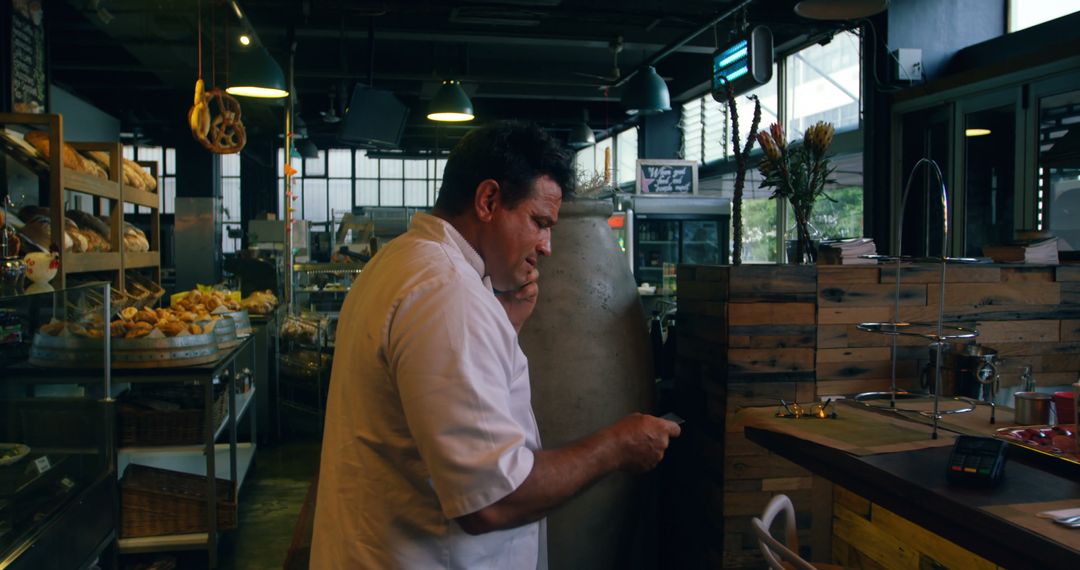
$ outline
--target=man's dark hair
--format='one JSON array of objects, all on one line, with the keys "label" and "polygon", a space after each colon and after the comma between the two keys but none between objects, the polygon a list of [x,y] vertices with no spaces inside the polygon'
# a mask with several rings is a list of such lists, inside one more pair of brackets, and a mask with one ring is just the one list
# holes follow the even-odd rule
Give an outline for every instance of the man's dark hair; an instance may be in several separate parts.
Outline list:
[{"label": "man's dark hair", "polygon": [[508,208],[514,208],[529,195],[534,179],[547,175],[561,188],[564,201],[570,199],[575,188],[575,174],[571,155],[554,139],[535,124],[510,121],[493,123],[467,133],[454,148],[448,158],[435,208],[450,215],[459,215],[472,206],[476,189],[483,180],[492,179],[499,183],[501,197]]}]

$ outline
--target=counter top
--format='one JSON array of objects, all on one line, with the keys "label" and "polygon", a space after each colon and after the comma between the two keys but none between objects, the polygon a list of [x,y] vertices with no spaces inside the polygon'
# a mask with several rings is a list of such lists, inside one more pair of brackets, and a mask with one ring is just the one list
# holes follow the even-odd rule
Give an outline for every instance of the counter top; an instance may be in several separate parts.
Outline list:
[{"label": "counter top", "polygon": [[[1028,514],[1045,508],[1038,504],[1054,503],[1046,508],[1080,507],[1080,481],[1045,470],[1014,457],[1007,462],[1003,481],[994,489],[978,489],[952,485],[947,482],[945,468],[951,449],[949,445],[901,451],[862,455],[799,437],[797,431],[776,422],[757,422],[746,424],[745,433],[750,440],[850,490],[975,553],[1007,568],[1080,568],[1080,529],[1068,530]],[[876,414],[884,424],[896,421],[897,415]],[[841,419],[828,421],[842,422],[847,406],[840,409]]]}]

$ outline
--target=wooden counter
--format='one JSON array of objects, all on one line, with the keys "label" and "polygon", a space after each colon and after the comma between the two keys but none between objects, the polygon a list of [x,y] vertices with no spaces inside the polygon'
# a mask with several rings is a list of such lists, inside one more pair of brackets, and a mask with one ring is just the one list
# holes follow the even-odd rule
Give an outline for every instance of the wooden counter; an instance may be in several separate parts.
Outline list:
[{"label": "wooden counter", "polygon": [[[948,484],[945,469],[951,445],[862,456],[801,437],[788,426],[778,430],[767,422],[753,422],[744,429],[749,440],[839,485],[833,517],[833,556],[838,562],[851,564],[854,560],[846,560],[844,547],[849,546],[862,555],[885,567],[904,567],[926,558],[947,567],[980,568],[1080,568],[1080,529],[1068,530],[1019,512],[1026,505],[1063,501],[1080,507],[1080,480],[1051,473],[1013,457],[1007,462],[1004,480],[994,489],[975,489]],[[887,510],[880,519],[893,513],[915,524],[906,532],[896,532],[905,521],[887,521],[876,527],[874,508]],[[881,422],[894,421],[895,415],[881,416]],[[842,422],[845,407],[840,408],[841,420],[819,420]],[[1025,509],[1033,513],[1044,508],[1034,507]],[[960,548],[950,548],[946,540]],[[1010,510],[1007,505],[1021,506]]]}]

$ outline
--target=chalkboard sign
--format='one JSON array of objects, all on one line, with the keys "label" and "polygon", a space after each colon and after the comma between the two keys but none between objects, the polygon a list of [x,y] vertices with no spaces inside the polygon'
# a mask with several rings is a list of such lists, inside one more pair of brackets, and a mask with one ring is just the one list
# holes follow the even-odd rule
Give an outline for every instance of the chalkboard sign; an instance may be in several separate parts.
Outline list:
[{"label": "chalkboard sign", "polygon": [[29,113],[44,113],[46,108],[47,84],[45,74],[45,37],[43,7],[44,2],[39,0],[11,0],[10,37],[10,69],[11,108],[14,112]]},{"label": "chalkboard sign", "polygon": [[695,161],[675,160],[638,159],[637,164],[636,186],[638,194],[675,195],[696,194],[698,190],[698,165]]}]

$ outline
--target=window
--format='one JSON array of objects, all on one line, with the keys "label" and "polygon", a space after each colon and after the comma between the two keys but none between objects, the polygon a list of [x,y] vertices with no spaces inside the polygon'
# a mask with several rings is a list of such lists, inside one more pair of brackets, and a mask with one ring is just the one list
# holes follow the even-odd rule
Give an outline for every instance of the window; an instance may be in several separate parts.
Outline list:
[{"label": "window", "polygon": [[[317,157],[308,159],[292,158],[291,164],[298,171],[292,178],[293,193],[297,197],[292,204],[294,218],[317,223],[338,221],[343,214],[357,207],[372,206],[386,206],[430,208],[434,205],[446,160],[426,158],[370,158],[366,151],[347,149],[320,150]],[[284,174],[280,165],[278,175],[279,211],[284,211]],[[278,164],[284,165],[284,149],[278,149]]]},{"label": "window", "polygon": [[[124,158],[141,162],[152,162],[157,164],[156,172],[158,183],[158,189],[160,214],[173,214],[175,205],[176,183],[176,149],[167,147],[153,147],[124,145],[123,150]],[[125,204],[125,214],[132,213],[148,214],[150,209],[140,206]]]},{"label": "window", "polygon": [[222,184],[222,252],[227,253],[234,253],[239,249],[241,241],[240,235],[242,231],[241,216],[241,183],[240,154],[219,155]]},{"label": "window", "polygon": [[1010,0],[1008,11],[1008,29],[1010,33],[1031,27],[1080,11],[1080,4],[1075,0]]},{"label": "window", "polygon": [[820,121],[831,122],[838,132],[859,127],[860,97],[860,53],[858,36],[849,31],[837,35],[826,45],[814,45],[788,56],[785,61],[788,83],[785,93],[787,103],[785,123],[789,140],[799,140],[806,128]]},{"label": "window", "polygon": [[615,138],[616,157],[615,164],[615,180],[616,185],[633,184],[636,178],[636,162],[638,158],[638,132],[636,127],[620,132]]}]

